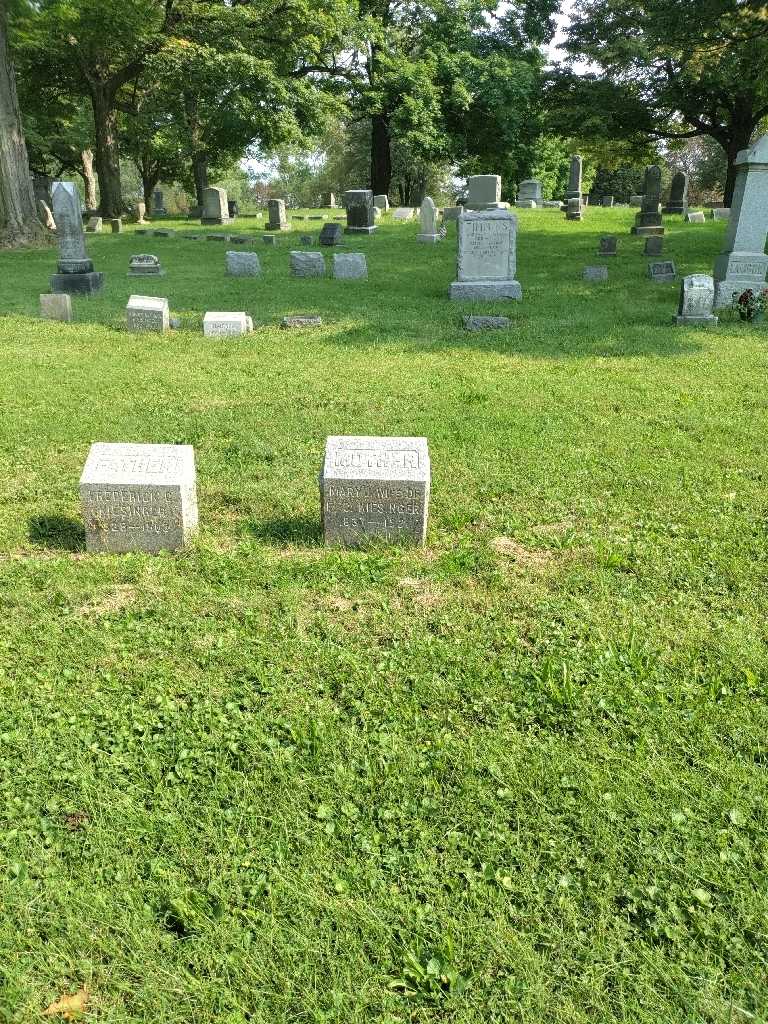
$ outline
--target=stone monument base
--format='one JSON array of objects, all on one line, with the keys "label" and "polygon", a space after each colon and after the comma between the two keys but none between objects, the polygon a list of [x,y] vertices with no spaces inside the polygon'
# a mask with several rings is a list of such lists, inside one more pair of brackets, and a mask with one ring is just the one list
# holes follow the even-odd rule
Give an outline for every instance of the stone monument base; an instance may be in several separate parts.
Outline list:
[{"label": "stone monument base", "polygon": [[51,292],[55,293],[92,295],[102,289],[104,281],[104,273],[92,271],[91,272],[67,274],[56,274],[51,277],[50,282]]},{"label": "stone monument base", "polygon": [[662,226],[640,226],[634,225],[631,229],[631,234],[642,237],[655,236],[663,236],[665,233],[665,228]]},{"label": "stone monument base", "polygon": [[440,235],[427,233],[423,234],[417,234],[417,241],[423,243],[434,244],[440,241]]},{"label": "stone monument base", "polygon": [[713,315],[703,316],[677,315],[673,317],[673,323],[677,326],[716,326],[719,322],[718,317]]},{"label": "stone monument base", "polygon": [[514,280],[508,281],[456,281],[451,284],[449,290],[449,298],[453,300],[463,300],[467,301],[482,300],[486,301],[503,298],[522,300],[522,289],[520,283]]},{"label": "stone monument base", "polygon": [[371,226],[348,226],[344,228],[344,234],[371,234],[377,230],[376,224]]}]

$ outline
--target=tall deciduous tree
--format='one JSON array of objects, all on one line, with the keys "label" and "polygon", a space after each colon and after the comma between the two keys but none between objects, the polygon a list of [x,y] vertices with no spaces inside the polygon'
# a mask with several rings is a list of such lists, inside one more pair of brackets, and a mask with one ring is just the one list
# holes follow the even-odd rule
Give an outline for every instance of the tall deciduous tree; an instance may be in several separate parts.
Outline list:
[{"label": "tall deciduous tree", "polygon": [[735,179],[734,161],[739,151],[747,146],[760,121],[768,114],[768,24],[764,3],[751,0],[580,0],[573,9],[566,45],[571,58],[589,62],[593,67],[584,75],[565,68],[555,76],[551,95],[561,131],[578,123],[581,132],[604,138],[683,139],[706,135],[718,141],[729,162],[724,189],[726,204],[731,201]]}]

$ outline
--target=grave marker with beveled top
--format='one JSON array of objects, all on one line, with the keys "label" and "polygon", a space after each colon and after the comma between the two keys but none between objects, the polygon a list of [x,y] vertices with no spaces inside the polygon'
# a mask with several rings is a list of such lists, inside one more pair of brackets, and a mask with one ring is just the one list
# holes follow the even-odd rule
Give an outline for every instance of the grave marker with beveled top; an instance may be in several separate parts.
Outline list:
[{"label": "grave marker with beveled top", "polygon": [[134,332],[154,332],[163,333],[169,330],[169,306],[167,298],[137,295],[131,295],[126,308],[127,330]]},{"label": "grave marker with beveled top", "polygon": [[678,326],[713,326],[718,324],[718,318],[713,313],[715,294],[715,284],[713,278],[707,275],[696,274],[684,277],[681,283],[679,306],[677,315],[674,319],[674,323]]},{"label": "grave marker with beveled top", "polygon": [[541,181],[534,179],[520,181],[517,200],[515,206],[519,208],[536,208],[541,205],[542,199],[542,190]]},{"label": "grave marker with beveled top", "polygon": [[64,182],[54,182],[52,193],[53,212],[57,227],[57,241],[59,249],[58,273],[51,277],[51,289],[52,293],[85,294],[92,294],[102,288],[104,280],[103,273],[93,271],[93,262],[88,258],[86,250],[79,196],[74,183]]},{"label": "grave marker with beveled top", "polygon": [[343,232],[340,224],[336,223],[326,223],[321,230],[319,237],[319,245],[329,247],[342,244],[343,239]]},{"label": "grave marker with beveled top", "polygon": [[705,216],[703,211],[690,211],[685,215],[686,222],[690,223],[694,223],[705,224]]},{"label": "grave marker with beveled top", "polygon": [[608,280],[608,266],[588,266],[583,269],[582,276],[583,280],[590,282],[604,282]]},{"label": "grave marker with beveled top", "polygon": [[91,233],[101,233],[103,226],[103,219],[99,216],[93,216],[88,219],[85,229],[86,232]]},{"label": "grave marker with beveled top", "polygon": [[645,238],[644,254],[648,256],[658,256],[662,254],[664,241],[662,236],[649,236]]},{"label": "grave marker with beveled top", "polygon": [[327,438],[324,460],[320,476],[321,518],[325,544],[360,548],[376,541],[423,545],[426,537],[431,478],[431,470],[427,439],[419,437],[332,436]]},{"label": "grave marker with beveled top", "polygon": [[176,551],[184,547],[197,527],[198,521],[194,451],[191,445],[102,443],[97,442],[91,445],[79,485],[86,535],[86,549],[92,553],[110,553]]},{"label": "grave marker with beveled top", "polygon": [[389,202],[387,194],[378,194],[373,197],[374,207],[384,212],[389,212]]},{"label": "grave marker with beveled top", "polygon": [[457,280],[450,285],[449,298],[456,300],[490,300],[499,298],[522,299],[522,288],[515,278],[516,264],[517,217],[505,209],[490,209],[483,211],[472,211],[462,214],[457,223],[458,244],[457,261]]},{"label": "grave marker with beveled top", "polygon": [[598,255],[603,256],[613,256],[617,255],[617,237],[612,235],[600,237]]},{"label": "grave marker with beveled top", "polygon": [[203,207],[201,219],[201,223],[205,225],[224,225],[230,222],[227,194],[226,189],[214,187],[208,187],[203,190]]},{"label": "grave marker with beveled top", "polygon": [[368,274],[366,256],[362,253],[335,253],[333,256],[333,277],[337,279],[355,280],[356,279],[367,279]]},{"label": "grave marker with beveled top", "polygon": [[723,252],[715,259],[714,278],[716,283],[715,309],[731,304],[734,291],[739,294],[748,288],[758,292],[764,287],[768,265],[768,257],[765,252],[768,229],[768,133],[748,148],[740,151],[735,161],[737,174]]}]

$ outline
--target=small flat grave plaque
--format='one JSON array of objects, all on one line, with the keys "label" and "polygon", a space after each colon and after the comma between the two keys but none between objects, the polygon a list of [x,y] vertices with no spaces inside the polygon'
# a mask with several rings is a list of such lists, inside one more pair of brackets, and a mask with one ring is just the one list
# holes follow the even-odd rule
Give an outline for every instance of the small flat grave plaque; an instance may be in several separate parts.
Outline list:
[{"label": "small flat grave plaque", "polygon": [[648,267],[648,275],[655,283],[667,283],[674,282],[677,276],[674,261],[662,261],[660,262],[649,262]]},{"label": "small flat grave plaque", "polygon": [[136,254],[131,256],[129,267],[128,276],[162,276],[166,273],[161,267],[160,260],[156,255],[150,254]]},{"label": "small flat grave plaque", "polygon": [[205,313],[203,324],[204,336],[209,337],[237,336],[253,332],[253,323],[251,317],[244,312],[233,312],[211,311]]},{"label": "small flat grave plaque", "polygon": [[582,277],[585,281],[594,282],[603,282],[608,280],[608,268],[604,266],[589,266],[584,268]]},{"label": "small flat grave plaque", "polygon": [[295,328],[318,327],[322,325],[322,318],[318,316],[285,316],[281,322],[281,327],[286,328]]},{"label": "small flat grave plaque", "polygon": [[511,320],[503,316],[492,316],[468,315],[463,317],[463,322],[465,330],[470,331],[477,331],[501,329],[508,328],[511,324]]}]

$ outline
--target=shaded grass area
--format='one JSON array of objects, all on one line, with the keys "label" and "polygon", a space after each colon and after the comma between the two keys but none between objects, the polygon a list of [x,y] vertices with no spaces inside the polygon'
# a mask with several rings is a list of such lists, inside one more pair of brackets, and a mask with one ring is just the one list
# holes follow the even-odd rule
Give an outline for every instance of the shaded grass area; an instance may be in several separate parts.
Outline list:
[{"label": "shaded grass area", "polygon": [[[580,225],[549,211],[520,211],[519,267],[524,303],[481,307],[514,317],[510,331],[476,335],[461,330],[461,314],[474,308],[445,299],[454,272],[455,235],[436,247],[416,244],[417,225],[384,223],[374,237],[344,241],[369,257],[369,282],[290,279],[287,255],[309,223],[259,251],[265,273],[257,280],[224,277],[225,243],[88,235],[89,249],[108,286],[96,300],[75,300],[77,324],[43,324],[33,316],[55,259],[53,252],[0,253],[0,451],[0,901],[0,1019],[34,1021],[54,997],[88,984],[93,1019],[106,1021],[345,1022],[728,1022],[766,1020],[766,404],[767,332],[727,321],[714,332],[671,327],[678,287],[647,281],[641,239],[630,238],[631,210],[590,210]],[[195,547],[180,556],[85,557],[76,483],[91,440],[194,443],[202,529]],[[325,551],[320,540],[317,476],[325,435],[333,433],[425,434],[431,442],[434,498],[426,550]],[[709,272],[725,225],[686,225],[668,217],[664,251],[682,273]],[[166,337],[127,334],[122,310],[138,285],[169,299],[185,328]],[[202,339],[204,309],[246,309],[261,326],[246,339]],[[580,276],[605,232],[621,238],[608,285],[587,285]],[[168,273],[153,287],[124,276],[131,252],[156,251]],[[280,331],[279,318],[292,312],[321,314],[321,330]]]}]

